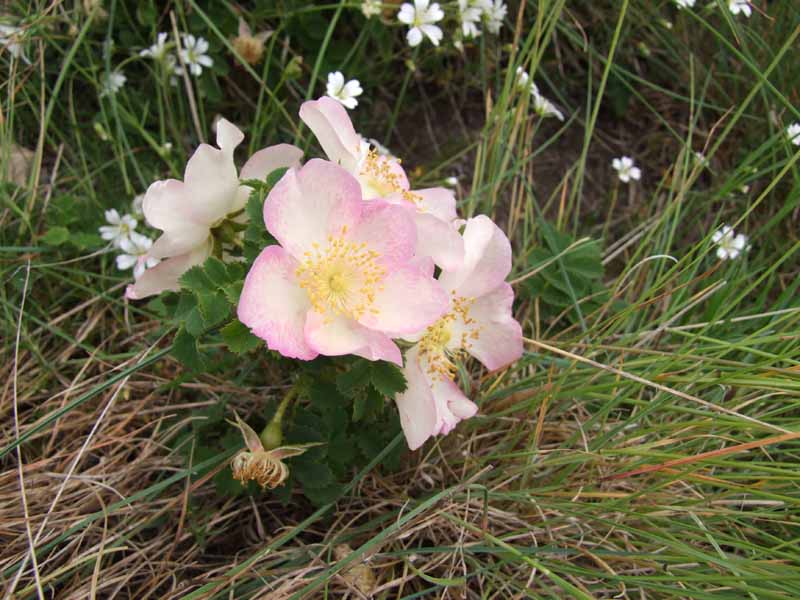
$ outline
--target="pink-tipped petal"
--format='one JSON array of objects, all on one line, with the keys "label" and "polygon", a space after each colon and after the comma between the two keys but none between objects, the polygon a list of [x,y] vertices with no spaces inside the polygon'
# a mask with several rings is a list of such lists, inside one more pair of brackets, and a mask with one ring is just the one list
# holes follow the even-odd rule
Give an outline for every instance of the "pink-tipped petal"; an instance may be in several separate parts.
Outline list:
[{"label": "pink-tipped petal", "polygon": [[[303,152],[298,148],[290,144],[278,144],[258,151],[252,155],[242,168],[239,175],[240,180],[255,179],[265,181],[268,175],[277,169],[299,167]],[[238,188],[236,201],[233,207],[233,213],[245,207],[252,188],[243,185]]]},{"label": "pink-tipped petal", "polygon": [[478,412],[478,407],[464,395],[460,389],[452,380],[433,375],[431,382],[433,396],[437,412],[437,433],[445,435],[451,432],[460,421],[474,416]]},{"label": "pink-tipped petal", "polygon": [[220,118],[216,124],[216,136],[217,146],[226,153],[232,155],[235,149],[244,139],[244,135],[241,130],[225,118]]},{"label": "pink-tipped petal", "polygon": [[417,231],[416,256],[429,256],[441,269],[452,271],[462,267],[465,255],[464,242],[462,237],[452,224],[445,222],[429,213],[416,213],[414,219]]},{"label": "pink-tipped petal", "polygon": [[503,283],[494,290],[478,298],[469,310],[469,317],[474,320],[478,333],[477,337],[470,339],[467,351],[491,371],[504,367],[519,359],[523,351],[522,333],[520,324],[513,318],[512,307],[514,295],[513,290],[509,284]]},{"label": "pink-tipped petal", "polygon": [[465,255],[462,267],[453,271],[443,271],[439,280],[445,289],[455,291],[459,296],[475,298],[491,291],[504,281],[510,271],[512,258],[510,242],[502,230],[485,215],[481,215],[468,220],[463,234]]},{"label": "pink-tipped petal", "polygon": [[443,221],[450,223],[457,218],[456,205],[456,199],[454,191],[441,187],[417,190],[413,190],[413,193],[420,198],[418,205],[424,212],[432,215]]},{"label": "pink-tipped petal", "polygon": [[240,179],[256,179],[264,181],[269,174],[278,169],[289,167],[299,167],[303,154],[302,150],[290,144],[278,144],[261,149],[253,154],[241,169],[240,175]]},{"label": "pink-tipped petal", "polygon": [[354,320],[344,316],[325,316],[311,310],[308,314],[305,329],[305,336],[309,345],[320,354],[334,356],[353,354],[371,360],[384,360],[402,366],[402,358],[399,348],[386,334],[368,329]]},{"label": "pink-tipped petal", "polygon": [[307,101],[302,104],[299,113],[301,118],[312,131],[329,159],[345,168],[349,173],[356,173],[361,139],[355,130],[345,108],[337,101],[328,97],[323,97],[315,101]]},{"label": "pink-tipped petal", "polygon": [[196,249],[189,253],[163,260],[152,268],[146,269],[142,275],[133,284],[128,286],[125,294],[127,298],[135,300],[141,299],[167,291],[176,291],[180,289],[179,279],[181,275],[193,266],[203,263],[210,254],[210,245]]},{"label": "pink-tipped petal", "polygon": [[264,206],[264,218],[267,229],[293,257],[302,258],[305,252],[313,252],[316,244],[324,247],[330,235],[339,236],[343,229],[351,227],[360,220],[363,205],[359,184],[347,171],[328,161],[313,159],[299,169],[290,169],[269,193]]},{"label": "pink-tipped petal", "polygon": [[391,270],[381,283],[381,288],[376,292],[371,310],[367,311],[359,318],[359,322],[372,329],[389,332],[395,335],[411,334],[420,331],[433,323],[447,311],[449,304],[448,296],[436,280],[411,267],[404,266]]},{"label": "pink-tipped petal", "polygon": [[142,203],[142,209],[148,224],[152,227],[163,230],[171,230],[187,225],[187,211],[188,199],[185,189],[184,183],[178,180],[169,179],[154,182],[148,188]]},{"label": "pink-tipped petal", "polygon": [[184,180],[187,199],[185,217],[193,221],[210,226],[230,213],[235,201],[239,183],[236,168],[234,164],[232,150],[221,150],[206,144],[201,144],[189,160],[185,169]]},{"label": "pink-tipped petal", "polygon": [[404,372],[407,383],[407,388],[403,393],[395,395],[395,401],[397,405],[402,429],[410,450],[415,450],[422,446],[426,440],[437,432],[437,413],[431,389],[429,380],[420,367],[418,360],[418,348],[414,346],[406,352]]},{"label": "pink-tipped petal", "polygon": [[416,229],[411,211],[382,201],[372,201],[362,204],[362,214],[358,223],[354,225],[348,236],[351,241],[365,244],[368,249],[377,252],[380,256],[380,261],[388,267],[397,264],[403,264],[412,258],[416,244]]},{"label": "pink-tipped petal", "polygon": [[240,321],[250,328],[255,335],[265,340],[269,348],[287,357],[308,360],[315,358],[318,354],[305,341],[304,330],[307,314],[310,308],[310,302],[304,290],[298,285],[295,274],[297,263],[283,248],[273,245],[264,249],[256,259],[246,277],[236,314]]},{"label": "pink-tipped petal", "polygon": [[192,251],[196,248],[203,245],[210,240],[209,232],[209,228],[199,227],[188,224],[184,227],[179,229],[172,229],[162,234],[154,243],[149,252],[150,257],[161,259],[181,255]]},{"label": "pink-tipped petal", "polygon": [[435,265],[432,259],[428,256],[423,256],[417,255],[406,265],[417,270],[427,277],[433,277],[435,272]]}]

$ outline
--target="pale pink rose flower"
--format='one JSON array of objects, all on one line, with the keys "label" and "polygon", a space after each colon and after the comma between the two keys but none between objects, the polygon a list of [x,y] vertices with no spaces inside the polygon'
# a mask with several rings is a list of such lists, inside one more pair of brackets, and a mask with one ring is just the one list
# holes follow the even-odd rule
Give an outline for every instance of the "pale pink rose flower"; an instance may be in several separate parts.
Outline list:
[{"label": "pale pink rose flower", "polygon": [[157,181],[148,188],[143,203],[144,216],[150,226],[164,231],[147,255],[162,262],[147,271],[126,291],[127,298],[138,299],[166,291],[179,289],[178,279],[188,269],[203,262],[213,251],[212,229],[231,216],[240,217],[252,188],[240,184],[240,179],[263,179],[275,169],[298,165],[303,151],[291,145],[281,144],[265,148],[257,152],[247,161],[238,175],[233,156],[235,149],[245,136],[235,125],[221,118],[217,124],[217,147],[202,143],[187,163],[183,181],[172,179]]},{"label": "pale pink rose flower", "polygon": [[383,201],[363,202],[359,182],[344,169],[328,161],[313,159],[301,168],[291,168],[272,190],[265,201],[264,216],[266,228],[280,243],[263,249],[247,275],[238,308],[238,318],[273,349],[288,357],[310,360],[317,356],[354,354],[372,360],[385,360],[402,365],[400,350],[391,338],[421,330],[437,320],[448,307],[447,296],[431,273],[419,266],[414,256],[416,230],[408,211]]},{"label": "pale pink rose flower", "polygon": [[329,160],[340,165],[358,180],[364,200],[380,198],[390,203],[404,208],[413,218],[417,231],[417,256],[430,256],[440,268],[456,269],[460,264],[464,256],[463,241],[453,225],[456,219],[456,199],[453,191],[442,187],[411,190],[407,177],[398,160],[390,156],[384,156],[370,146],[355,130],[346,110],[336,101],[326,96],[318,100],[304,102],[300,109],[300,117],[312,131],[321,145]]},{"label": "pale pink rose flower", "polygon": [[449,311],[421,334],[408,338],[417,343],[406,352],[404,372],[408,383],[408,389],[396,397],[402,427],[410,449],[417,450],[430,436],[449,433],[460,420],[470,418],[479,408],[464,395],[454,380],[455,370],[454,360],[465,353],[477,358],[490,372],[502,368],[516,361],[522,355],[522,331],[512,312],[513,290],[505,280],[511,268],[511,245],[505,234],[485,215],[467,220],[464,231],[465,259],[461,268],[442,272],[438,280],[450,297]]}]

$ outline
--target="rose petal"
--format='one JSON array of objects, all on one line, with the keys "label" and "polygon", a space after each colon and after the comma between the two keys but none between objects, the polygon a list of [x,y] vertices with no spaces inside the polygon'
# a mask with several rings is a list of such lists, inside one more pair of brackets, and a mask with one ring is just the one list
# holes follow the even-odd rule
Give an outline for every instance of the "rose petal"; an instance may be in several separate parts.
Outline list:
[{"label": "rose petal", "polygon": [[453,191],[442,187],[417,190],[411,192],[420,198],[419,205],[423,212],[429,213],[443,221],[450,223],[457,218],[456,205],[456,199]]},{"label": "rose petal", "polygon": [[315,358],[318,354],[305,342],[304,329],[307,315],[310,305],[307,295],[298,285],[295,274],[297,263],[282,247],[274,245],[264,249],[256,259],[246,277],[236,314],[240,321],[251,329],[253,334],[265,340],[269,348],[287,357],[308,360]]},{"label": "rose petal", "polygon": [[314,251],[315,245],[324,246],[330,235],[339,235],[344,227],[351,227],[360,220],[363,205],[359,184],[347,171],[328,161],[313,159],[299,169],[290,169],[271,191],[265,201],[264,216],[267,229],[293,257],[303,259],[304,253]]},{"label": "rose petal", "polygon": [[[228,215],[236,199],[236,194],[239,184],[236,168],[233,161],[233,149],[220,150],[207,144],[201,144],[189,160],[184,173],[184,182],[187,201],[184,206],[185,212],[184,216],[195,222],[209,226]],[[229,138],[233,133],[223,125],[221,139],[230,145],[234,140]]]},{"label": "rose petal", "polygon": [[460,388],[451,380],[437,375],[431,378],[431,387],[437,414],[437,433],[444,435],[450,433],[461,420],[474,416],[478,412],[478,407],[464,395]]},{"label": "rose petal", "polygon": [[520,324],[513,318],[512,309],[514,294],[510,284],[503,283],[494,290],[478,298],[469,310],[468,316],[475,321],[475,325],[478,329],[478,336],[469,340],[467,351],[491,371],[504,367],[519,359],[523,351],[522,333]]},{"label": "rose petal", "polygon": [[371,360],[385,360],[402,366],[402,359],[400,351],[396,344],[385,334],[368,329],[352,319],[342,316],[326,316],[311,310],[308,314],[305,327],[305,336],[309,346],[321,354],[333,356],[352,354]]},{"label": "rose petal", "polygon": [[177,230],[166,232],[159,237],[153,244],[149,252],[152,257],[160,259],[177,256],[190,252],[210,241],[209,229],[195,226],[191,226]]},{"label": "rose petal", "polygon": [[[258,151],[252,155],[242,168],[239,175],[241,181],[252,179],[265,181],[268,175],[278,169],[286,167],[299,167],[303,152],[298,148],[289,144],[278,144]],[[244,208],[251,192],[251,188],[244,186],[239,186],[236,199],[231,212],[235,212]]]},{"label": "rose petal", "polygon": [[390,332],[394,337],[405,334],[410,334],[420,331],[433,323],[447,311],[449,303],[448,296],[436,280],[411,267],[403,266],[390,271],[381,283],[381,288],[375,295],[370,311],[365,312],[358,321],[371,329]]},{"label": "rose petal", "polygon": [[345,108],[338,101],[324,96],[317,100],[304,102],[301,106],[299,113],[301,118],[312,131],[329,159],[345,168],[349,173],[356,173],[361,139],[355,130]]},{"label": "rose petal", "polygon": [[377,252],[380,256],[380,260],[388,269],[393,265],[406,263],[413,256],[416,243],[416,230],[411,211],[382,201],[373,201],[362,204],[362,213],[360,219],[352,228],[348,235],[348,239],[357,243],[364,243],[368,249]]},{"label": "rose petal", "polygon": [[217,146],[224,152],[232,156],[235,149],[244,139],[244,135],[241,130],[225,118],[220,118],[216,124],[216,136]]},{"label": "rose petal", "polygon": [[465,255],[464,242],[462,237],[452,224],[443,221],[430,214],[424,213],[417,213],[414,218],[417,231],[417,243],[415,252],[417,256],[430,256],[437,265],[444,270],[456,270],[462,267]]},{"label": "rose petal", "polygon": [[176,291],[180,289],[179,279],[181,275],[193,266],[203,263],[210,254],[211,249],[210,245],[197,248],[192,252],[167,259],[148,269],[138,278],[134,284],[128,286],[126,290],[126,297],[135,300],[158,294],[164,291]]},{"label": "rose petal", "polygon": [[511,268],[511,248],[509,240],[499,227],[483,214],[468,220],[463,234],[465,251],[465,255],[462,267],[453,271],[443,271],[439,280],[445,289],[455,291],[459,296],[476,298],[492,290],[504,281]]},{"label": "rose petal", "polygon": [[404,372],[407,383],[407,389],[394,397],[397,405],[402,429],[410,450],[415,450],[422,446],[425,441],[437,432],[437,413],[429,381],[420,367],[418,360],[418,348],[414,346],[406,352]]}]

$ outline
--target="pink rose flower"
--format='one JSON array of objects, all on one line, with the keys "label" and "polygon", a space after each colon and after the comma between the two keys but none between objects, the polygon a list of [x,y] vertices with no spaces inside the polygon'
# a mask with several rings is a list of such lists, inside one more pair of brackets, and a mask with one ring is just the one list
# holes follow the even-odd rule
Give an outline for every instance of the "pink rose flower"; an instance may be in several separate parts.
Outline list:
[{"label": "pink rose flower", "polygon": [[512,312],[513,290],[505,280],[511,268],[511,247],[508,238],[488,217],[482,215],[468,220],[463,233],[465,256],[462,267],[442,272],[438,280],[451,298],[448,312],[414,339],[417,343],[406,352],[404,373],[408,383],[406,391],[396,397],[402,427],[410,449],[417,450],[430,436],[449,433],[460,420],[470,418],[479,408],[464,395],[454,380],[455,370],[454,359],[466,353],[477,359],[490,371],[502,368],[517,360],[522,354],[522,331]]},{"label": "pink rose flower", "polygon": [[417,243],[416,252],[418,256],[430,256],[439,267],[453,269],[459,266],[464,254],[463,242],[453,224],[456,219],[456,200],[452,191],[441,187],[411,191],[407,177],[398,160],[389,156],[381,156],[356,132],[345,108],[337,101],[328,97],[323,97],[318,100],[304,102],[300,109],[300,117],[316,136],[329,160],[338,164],[358,180],[364,200],[379,198],[405,209],[411,215],[417,230]]},{"label": "pink rose flower", "polygon": [[246,278],[238,309],[238,318],[273,349],[288,357],[310,360],[317,356],[355,354],[371,360],[386,360],[402,365],[400,350],[391,338],[421,330],[438,319],[447,309],[447,295],[429,272],[419,267],[414,256],[416,230],[409,211],[384,201],[363,202],[359,182],[343,168],[328,161],[313,159],[300,169],[290,169],[271,191],[265,202],[264,213],[266,228],[281,244],[266,247],[257,258]]},{"label": "pink rose flower", "polygon": [[245,136],[235,125],[222,118],[217,124],[217,148],[207,144],[201,144],[187,163],[183,181],[172,179],[157,181],[148,188],[143,203],[143,213],[149,225],[164,232],[148,252],[148,258],[162,259],[158,265],[147,270],[126,292],[127,298],[138,299],[166,291],[179,289],[178,279],[188,269],[203,262],[213,251],[212,229],[228,218],[235,216],[244,209],[250,192],[250,187],[240,185],[240,179],[264,179],[273,170],[298,164],[302,154],[301,150],[286,143],[259,150],[248,160],[238,176],[233,154]]}]

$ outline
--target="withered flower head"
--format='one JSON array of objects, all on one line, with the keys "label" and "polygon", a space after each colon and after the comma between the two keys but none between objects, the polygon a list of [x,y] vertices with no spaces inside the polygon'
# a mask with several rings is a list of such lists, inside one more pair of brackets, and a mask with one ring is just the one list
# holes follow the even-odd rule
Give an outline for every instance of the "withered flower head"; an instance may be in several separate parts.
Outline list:
[{"label": "withered flower head", "polygon": [[263,56],[264,50],[264,42],[272,35],[273,31],[264,31],[259,33],[254,36],[249,26],[240,17],[239,24],[239,32],[237,37],[233,39],[233,46],[237,53],[250,65],[255,65],[259,63]]},{"label": "withered flower head", "polygon": [[303,454],[308,448],[319,444],[306,444],[291,446],[283,446],[266,451],[257,433],[235,414],[236,421],[235,425],[239,428],[243,436],[247,449],[241,451],[235,455],[231,462],[232,476],[244,486],[250,481],[256,481],[261,487],[273,489],[284,483],[289,475],[289,468],[283,461],[283,459]]}]

